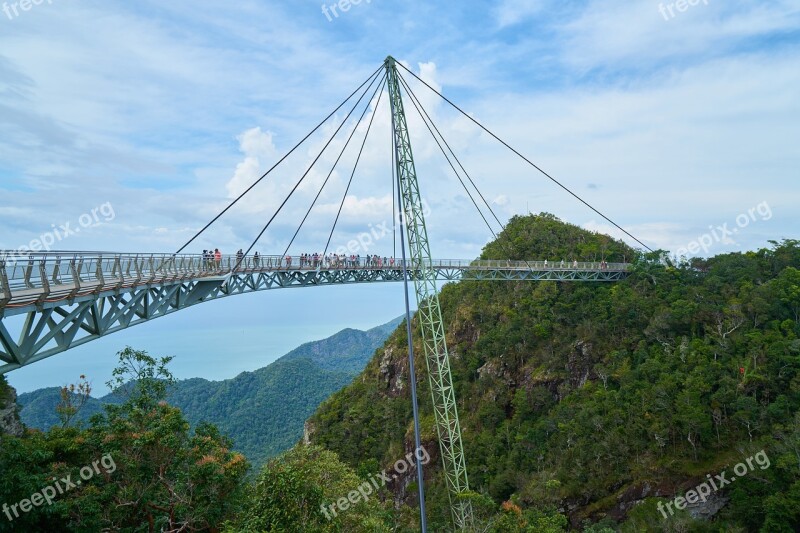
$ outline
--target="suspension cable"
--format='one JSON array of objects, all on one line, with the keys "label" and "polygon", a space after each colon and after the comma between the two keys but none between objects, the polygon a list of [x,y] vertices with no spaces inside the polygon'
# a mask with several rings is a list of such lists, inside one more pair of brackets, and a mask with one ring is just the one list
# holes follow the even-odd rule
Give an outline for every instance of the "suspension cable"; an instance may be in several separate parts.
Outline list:
[{"label": "suspension cable", "polygon": [[276,163],[234,200],[174,253],[179,254],[200,235],[213,224],[255,187],[263,180],[285,160],[338,111],[342,107],[369,82],[376,77],[383,67],[382,65],[374,72],[356,89],[325,118]]},{"label": "suspension cable", "polygon": [[[419,106],[418,113],[420,108],[424,112],[428,120],[448,149],[487,207],[492,215],[505,233],[506,227],[499,219],[494,211],[481,192],[477,185],[463,166],[453,150],[433,121],[416,95],[398,72],[398,77],[412,100],[412,104],[415,99]],[[505,250],[510,259],[513,255],[513,246],[511,242],[511,238],[506,231],[505,236],[508,242],[501,240],[493,230],[474,200],[471,196],[469,191],[450,161],[446,154],[443,150],[445,157],[467,193],[495,239]],[[529,268],[533,268],[526,259],[522,259]],[[435,140],[436,135],[431,132]],[[439,147],[442,148],[440,143]]]},{"label": "suspension cable", "polygon": [[[383,94],[383,87],[381,87],[380,93],[371,117],[360,149],[351,174],[347,187],[345,191],[335,220],[327,241],[323,254],[323,258],[327,255],[327,251],[329,247],[340,216],[343,208],[343,206],[352,183],[361,157],[369,135],[374,119],[377,114],[377,110]],[[384,87],[388,80],[384,76]]]},{"label": "suspension cable", "polygon": [[237,270],[244,257],[248,256],[257,243],[295,192],[308,175],[314,166],[319,160],[337,135],[347,122],[364,97],[370,90],[375,80],[374,78],[370,84],[361,95],[355,104],[350,110],[345,118],[320,151],[316,157],[300,179],[295,185],[274,214],[266,224],[253,242],[236,264]]},{"label": "suspension cable", "polygon": [[397,74],[412,99],[418,103],[420,108],[427,118],[429,123],[431,124],[454,159],[469,181],[500,227],[505,231],[505,226],[500,220],[480,190],[475,182],[465,168],[444,136],[436,125],[434,121],[414,92],[403,77]]},{"label": "suspension cable", "polygon": [[311,212],[327,184],[355,134],[364,117],[370,108],[370,104],[374,99],[378,91],[383,87],[380,83],[376,88],[356,123],[356,124],[349,136],[332,167],[309,208],[285,250],[282,256],[286,256],[288,252]]},{"label": "suspension cable", "polygon": [[531,166],[593,211],[649,251],[653,253],[652,249],[608,217],[560,182],[495,134],[467,113],[457,105],[398,61],[397,64],[467,118]]},{"label": "suspension cable", "polygon": [[[483,201],[496,221],[505,232],[505,226],[499,219],[489,204],[456,155],[419,100],[399,73],[398,77],[403,85],[417,110],[424,122],[426,117],[448,149]],[[429,131],[436,141],[440,149],[445,157],[470,198],[495,239],[506,252],[510,259],[513,255],[513,247],[510,236],[506,233],[507,240],[501,240],[489,223],[455,168],[431,129],[431,127],[426,123]],[[522,259],[529,268],[534,269],[527,260]],[[425,117],[421,116],[424,112]]]},{"label": "suspension cable", "polygon": [[401,82],[409,95],[409,97],[417,112],[431,134],[445,158],[472,202],[481,217],[489,229],[496,239],[498,238],[494,230],[491,226],[469,190],[466,186],[459,173],[451,161],[430,125],[428,123],[419,106],[412,96],[408,89],[409,89],[402,77],[398,76],[398,78]]}]

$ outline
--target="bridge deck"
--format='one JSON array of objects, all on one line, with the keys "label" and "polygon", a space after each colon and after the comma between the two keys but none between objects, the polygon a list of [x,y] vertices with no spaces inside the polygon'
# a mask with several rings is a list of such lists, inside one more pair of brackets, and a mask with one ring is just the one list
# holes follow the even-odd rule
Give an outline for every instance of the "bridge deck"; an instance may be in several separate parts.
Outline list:
[{"label": "bridge deck", "polygon": [[[180,310],[193,305],[229,296],[278,288],[284,288],[403,281],[403,265],[396,261],[373,263],[338,262],[300,265],[277,256],[245,257],[239,262],[236,256],[223,256],[220,261],[209,261],[198,255],[142,254],[106,254],[80,252],[67,253],[30,254],[20,258],[5,254],[0,262],[0,374],[67,350],[103,336]],[[415,278],[432,269],[441,282],[474,280],[535,281],[584,281],[607,282],[618,281],[629,274],[630,265],[614,263],[553,263],[545,261],[488,261],[438,260],[428,264],[408,264],[409,276]]]},{"label": "bridge deck", "polygon": [[[86,296],[96,297],[104,293],[135,290],[139,288],[207,280],[219,280],[221,285],[229,275],[238,277],[262,274],[280,274],[296,279],[297,283],[272,285],[276,287],[319,285],[325,283],[321,278],[329,278],[329,283],[364,282],[401,281],[403,268],[401,260],[366,264],[363,259],[359,262],[329,262],[300,265],[295,257],[290,260],[279,256],[244,257],[238,266],[237,256],[223,256],[220,261],[208,260],[199,255],[131,254],[48,253],[29,255],[9,261],[0,260],[0,316],[14,314],[31,306],[42,308],[53,302],[76,301]],[[464,279],[535,280],[554,280],[615,281],[628,272],[629,264],[591,262],[553,263],[544,261],[468,260],[436,260],[429,267],[437,272],[437,278],[444,282]],[[420,267],[409,263],[408,268],[413,277]]]}]

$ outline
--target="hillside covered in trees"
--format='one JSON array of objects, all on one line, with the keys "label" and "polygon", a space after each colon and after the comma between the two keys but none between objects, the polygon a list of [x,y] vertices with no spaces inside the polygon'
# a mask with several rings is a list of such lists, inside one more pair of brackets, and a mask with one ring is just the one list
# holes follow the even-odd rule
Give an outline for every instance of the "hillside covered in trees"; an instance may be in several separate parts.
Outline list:
[{"label": "hillside covered in trees", "polygon": [[[591,233],[546,215],[513,218],[500,238],[486,247],[483,257],[634,261],[632,275],[618,283],[542,282],[472,282],[446,285],[441,295],[470,481],[475,521],[470,531],[493,533],[582,531],[588,533],[663,531],[791,533],[800,529],[800,244],[787,239],[757,251],[665,265],[659,254],[643,255],[606,236]],[[65,427],[0,436],[0,500],[19,503],[65,475],[76,475],[101,458],[113,458],[113,470],[103,461],[82,487],[58,496],[52,506],[38,506],[9,522],[0,519],[0,531],[108,531],[337,532],[418,532],[415,469],[397,466],[414,449],[405,330],[401,325],[376,353],[360,376],[324,402],[306,424],[307,441],[268,461],[251,480],[246,477],[247,462],[214,425],[202,424],[192,429],[182,412],[165,401],[172,381],[165,361],[131,349],[123,350],[114,378],[121,402],[104,406],[82,430],[68,422],[75,415],[68,401],[58,405]],[[422,419],[422,441],[430,460],[424,465],[430,531],[450,531],[448,498],[444,488],[420,338],[415,338]],[[6,428],[18,425],[8,404],[14,396],[0,381],[0,395]]]},{"label": "hillside covered in trees", "polygon": [[[397,319],[366,331],[346,329],[324,339],[303,344],[266,367],[222,381],[211,381],[199,378],[177,381],[168,388],[166,401],[179,409],[193,427],[207,422],[216,425],[222,434],[234,439],[234,449],[242,453],[255,465],[260,465],[270,458],[292,447],[302,436],[304,422],[326,398],[352,381],[401,321]],[[62,391],[58,388],[47,388],[19,395],[20,418],[26,426],[46,431],[62,424],[57,408],[62,399]],[[93,416],[103,412],[103,405],[121,403],[118,395],[108,394],[99,398],[89,397],[76,415],[74,422],[86,423]]]},{"label": "hillside covered in trees", "polygon": [[[486,246],[483,258],[536,257],[619,260],[635,258],[635,272],[621,283],[491,282],[462,283],[445,286],[441,298],[471,486],[487,509],[504,509],[524,531],[600,530],[647,531],[742,531],[791,532],[800,528],[800,242],[774,242],[771,248],[666,266],[656,253],[645,257],[603,235],[592,234],[547,215],[514,218],[498,241]],[[331,397],[309,421],[313,442],[333,451],[354,469],[371,471],[402,458],[413,442],[405,335],[401,327],[353,384]],[[663,516],[658,507],[763,450],[770,462],[710,495],[705,502]],[[427,475],[431,527],[445,527],[449,518],[437,455]],[[437,451],[427,378],[418,376],[425,446]],[[393,499],[414,503],[413,478],[393,488]],[[418,375],[425,368],[421,345],[416,347]],[[486,512],[488,527],[498,517]]]}]

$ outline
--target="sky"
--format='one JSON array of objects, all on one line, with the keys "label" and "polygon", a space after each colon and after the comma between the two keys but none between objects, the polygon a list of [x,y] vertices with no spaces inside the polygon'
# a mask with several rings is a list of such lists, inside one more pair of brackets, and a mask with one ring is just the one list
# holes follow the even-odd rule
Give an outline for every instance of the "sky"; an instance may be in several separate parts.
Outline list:
[{"label": "sky", "polygon": [[[505,0],[490,2],[363,1],[357,4],[312,1],[272,2],[42,0],[37,3],[2,2],[0,15],[0,248],[17,249],[36,240],[55,240],[52,249],[173,253],[305,136],[391,55],[451,99],[468,113],[650,247],[679,255],[704,256],[762,248],[771,240],[798,238],[800,187],[800,0],[699,0],[681,10],[674,2]],[[206,304],[119,333],[8,374],[9,382],[21,391],[66,384],[84,373],[100,388],[109,379],[116,352],[128,345],[176,358],[171,368],[179,378],[223,379],[264,366],[300,343],[325,337],[345,327],[368,329],[403,314],[402,285],[388,284],[259,293]],[[392,226],[390,113],[386,94],[371,100],[363,121],[353,115],[253,249],[265,254],[282,254],[354,127],[357,132],[294,243],[293,253],[321,251],[330,236],[332,250],[376,228]],[[621,235],[608,223],[525,164],[415,81],[411,86],[500,219],[544,211],[591,230]],[[439,258],[474,258],[492,237],[409,102],[405,103],[433,255]],[[228,253],[249,246],[347,115],[346,105],[273,173],[185,250],[194,254],[212,246]],[[385,255],[396,253],[391,231],[361,252]],[[357,151],[374,112],[374,122],[351,187],[347,189]],[[332,235],[331,226],[344,196],[342,214]]]}]

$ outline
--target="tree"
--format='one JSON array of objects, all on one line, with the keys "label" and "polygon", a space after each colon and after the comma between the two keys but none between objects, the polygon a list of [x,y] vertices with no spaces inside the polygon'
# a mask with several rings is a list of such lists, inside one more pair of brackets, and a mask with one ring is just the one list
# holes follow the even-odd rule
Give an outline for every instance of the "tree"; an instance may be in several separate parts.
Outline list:
[{"label": "tree", "polygon": [[153,408],[158,402],[165,400],[168,387],[176,381],[167,367],[173,357],[164,357],[157,359],[152,357],[145,351],[137,350],[127,347],[118,353],[119,364],[112,372],[113,379],[107,382],[107,386],[115,393],[127,399],[127,406],[143,409]]},{"label": "tree", "polygon": [[85,375],[81,375],[78,384],[70,384],[62,387],[60,391],[60,401],[56,409],[63,428],[66,428],[87,402],[90,397],[92,389],[90,384],[86,379]]},{"label": "tree", "polygon": [[791,311],[795,323],[800,324],[800,270],[792,267],[787,267],[778,277],[775,282],[779,300],[784,305]]},{"label": "tree", "polygon": [[230,526],[230,532],[273,532],[285,531],[308,532],[349,531],[390,531],[383,523],[383,513],[373,483],[358,478],[352,469],[340,461],[336,454],[317,446],[300,445],[267,463],[248,492],[244,510],[236,524]]},{"label": "tree", "polygon": [[115,465],[114,472],[108,472],[93,481],[91,488],[75,494],[70,501],[70,516],[74,527],[79,530],[91,530],[105,528],[135,531],[207,531],[218,528],[235,514],[248,465],[243,455],[230,451],[231,442],[210,425],[200,425],[192,435],[189,426],[179,409],[169,406],[165,401],[168,384],[175,380],[167,368],[170,358],[155,359],[143,351],[127,348],[119,353],[119,366],[113,371],[112,390],[123,393],[126,398],[122,404],[106,406],[105,413],[92,418],[87,441],[97,456],[105,454],[112,458]]}]

